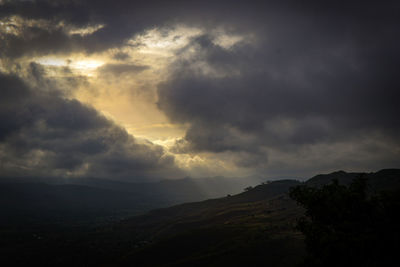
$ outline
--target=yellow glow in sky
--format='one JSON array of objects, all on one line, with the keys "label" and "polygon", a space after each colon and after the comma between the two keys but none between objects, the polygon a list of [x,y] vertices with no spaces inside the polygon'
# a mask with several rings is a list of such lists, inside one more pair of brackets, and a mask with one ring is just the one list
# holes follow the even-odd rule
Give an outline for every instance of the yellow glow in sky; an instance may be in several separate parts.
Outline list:
[{"label": "yellow glow in sky", "polygon": [[68,33],[72,35],[75,34],[79,35],[84,36],[92,34],[97,31],[103,28],[106,25],[100,24],[98,25],[90,26],[82,28],[74,28],[70,30],[69,31]]},{"label": "yellow glow in sky", "polygon": [[105,62],[99,59],[86,58],[85,56],[77,57],[75,56],[73,59],[64,57],[44,57],[35,59],[35,62],[45,66],[60,67],[68,67],[77,74],[81,75],[85,75],[90,77],[94,75],[96,69],[101,66],[105,64]]},{"label": "yellow glow in sky", "polygon": [[[81,87],[74,91],[73,96],[83,102],[91,105],[111,119],[124,127],[128,132],[137,137],[144,138],[166,147],[170,146],[173,140],[183,137],[188,126],[171,124],[167,117],[157,108],[157,86],[168,74],[168,67],[175,59],[175,52],[189,44],[192,39],[204,34],[203,29],[178,25],[164,29],[154,28],[132,38],[118,51],[112,50],[88,56],[83,54],[72,54],[68,56],[49,56],[35,59],[36,62],[48,67],[67,67],[75,74],[87,77],[90,81],[89,85]],[[122,77],[111,73],[104,73],[101,67],[106,64],[129,64],[148,67],[142,71],[138,72],[124,73]],[[209,34],[214,37],[215,44],[227,48],[242,40],[242,37],[225,33],[222,29],[217,29]],[[112,56],[117,52],[123,52],[129,55],[128,59],[123,62],[116,61]],[[102,25],[90,28],[92,31],[100,29]],[[205,70],[208,66],[200,66]]]},{"label": "yellow glow in sky", "polygon": [[[48,56],[34,59],[34,61],[48,68],[47,75],[56,79],[66,75],[61,72],[57,73],[56,69],[68,67],[74,75],[86,78],[88,82],[81,84],[69,91],[68,97],[75,98],[84,103],[91,105],[107,117],[123,127],[139,141],[147,140],[164,147],[167,151],[174,146],[176,140],[183,138],[189,125],[175,124],[171,123],[164,113],[157,108],[157,85],[169,76],[170,64],[176,60],[176,52],[190,43],[192,39],[205,34],[203,29],[178,26],[172,28],[162,29],[151,29],[130,39],[124,46],[88,56],[84,54],[72,54],[65,56]],[[207,174],[209,167],[215,172],[221,171],[221,174],[234,169],[233,165],[207,155],[174,154],[177,165],[186,170],[195,168],[197,173]],[[228,35],[222,30],[216,30],[210,34],[214,43],[226,49],[243,40],[243,37]],[[138,71],[133,68],[122,73],[113,72],[113,68],[101,68],[108,64],[126,66],[146,66]],[[128,58],[119,61],[113,56],[119,52],[127,54]],[[192,57],[196,51],[189,51],[185,56]],[[197,66],[206,72],[209,66]],[[210,70],[215,76],[217,72]],[[230,162],[229,157],[226,162]]]},{"label": "yellow glow in sky", "polygon": [[48,66],[56,66],[60,67],[63,66],[67,66],[67,64],[66,60],[62,58],[48,57],[44,57],[36,60],[34,61],[36,62],[43,65]]},{"label": "yellow glow in sky", "polygon": [[71,68],[83,70],[93,70],[105,64],[104,63],[104,62],[98,60],[90,59],[81,59],[83,60],[72,61],[69,65]]},{"label": "yellow glow in sky", "polygon": [[104,63],[105,62],[99,60],[93,59],[89,59],[85,58],[81,59],[73,60],[67,58],[55,57],[43,57],[45,58],[40,58],[36,60],[35,61],[40,64],[47,66],[59,66],[59,67],[63,66],[67,66],[73,69],[88,70],[93,70],[103,65]]}]

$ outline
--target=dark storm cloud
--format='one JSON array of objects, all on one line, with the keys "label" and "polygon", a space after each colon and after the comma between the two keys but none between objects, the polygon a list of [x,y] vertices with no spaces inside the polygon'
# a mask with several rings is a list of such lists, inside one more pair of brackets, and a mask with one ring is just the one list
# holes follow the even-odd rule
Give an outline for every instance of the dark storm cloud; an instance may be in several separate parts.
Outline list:
[{"label": "dark storm cloud", "polygon": [[[89,85],[88,79],[86,76],[78,75],[74,74],[69,67],[65,66],[61,67],[55,66],[44,66],[40,64],[34,62],[30,62],[25,68],[19,64],[15,65],[9,68],[21,76],[24,76],[25,80],[32,86],[39,89],[43,93],[47,93],[55,95],[64,96],[69,96],[71,92],[75,91],[79,86],[85,86]],[[48,74],[48,72],[56,73],[57,77],[55,78]]]},{"label": "dark storm cloud", "polygon": [[[51,0],[17,1],[5,1],[0,7],[0,20],[9,25],[18,29],[20,34],[2,33],[0,50],[4,56],[15,58],[25,55],[42,55],[48,53],[67,53],[77,51],[91,53],[121,46],[134,35],[150,28],[179,23],[195,26],[199,26],[211,29],[218,25],[228,26],[232,31],[262,28],[279,13],[292,13],[291,9],[299,9],[304,7],[294,1],[267,1],[263,3],[259,1],[221,1],[166,1],[154,0],[140,1],[120,0],[116,1],[102,0]],[[67,29],[74,28],[83,28],[98,25],[105,26],[89,35],[70,34]],[[41,21],[40,25],[17,25],[6,21],[12,16],[18,16],[25,20],[32,20]],[[313,7],[312,3],[303,5]],[[306,12],[319,12],[313,10]]]},{"label": "dark storm cloud", "polygon": [[[356,51],[342,51],[337,57],[331,54],[338,48],[331,45],[320,55],[307,54],[294,56],[290,51],[287,55],[276,55],[274,51],[268,53],[261,51],[253,56],[248,53],[251,47],[238,47],[234,52],[209,44],[205,45],[193,44],[202,56],[199,60],[207,62],[215,72],[226,71],[241,74],[218,77],[209,77],[187,67],[195,64],[197,60],[180,63],[183,69],[177,69],[171,80],[161,86],[159,91],[160,99],[159,106],[174,120],[182,122],[207,122],[192,132],[199,134],[201,128],[213,127],[217,125],[224,127],[228,125],[247,132],[269,132],[272,136],[275,128],[278,135],[272,140],[275,144],[278,138],[283,138],[282,142],[299,143],[316,141],[331,136],[340,136],[342,130],[362,131],[378,128],[394,134],[398,133],[399,119],[395,116],[398,106],[395,100],[398,94],[396,74],[388,72],[395,68],[396,59],[392,58],[394,54],[387,55],[387,62],[380,64],[382,54],[374,55],[376,51],[370,50],[364,55],[355,55]],[[285,129],[296,131],[296,135],[285,136]],[[296,49],[305,50],[308,43],[302,45],[298,41]],[[369,58],[368,62],[362,62],[362,56]],[[305,57],[301,61],[297,57]]]},{"label": "dark storm cloud", "polygon": [[[4,141],[5,137],[19,129],[23,123],[30,122],[29,117],[25,119],[23,118],[17,118],[18,114],[13,112],[13,106],[20,106],[24,102],[24,98],[29,98],[31,93],[27,89],[22,81],[14,77],[1,75],[0,73],[0,77],[2,86],[1,90],[0,111],[1,109],[0,116],[1,123],[0,126],[0,141]],[[25,113],[27,110],[20,109],[17,113]],[[9,115],[11,115],[15,118],[10,118]]]},{"label": "dark storm cloud", "polygon": [[[77,1],[10,1],[0,6],[0,19],[6,24],[15,28],[18,32],[17,34],[13,33],[3,32],[1,36],[2,44],[0,47],[3,57],[15,58],[27,55],[42,55],[52,53],[69,53],[75,51],[91,52],[105,45],[95,44],[100,40],[92,36],[82,36],[78,34],[69,34],[68,29],[72,27],[84,28],[89,26],[96,25],[103,20],[95,17],[88,3]],[[10,22],[12,16],[22,17],[23,21]],[[39,22],[35,24],[23,24],[27,20],[35,20]],[[103,43],[111,39],[103,39]]]},{"label": "dark storm cloud", "polygon": [[149,143],[145,144],[139,143],[124,130],[105,118],[92,108],[84,105],[76,100],[67,100],[56,94],[50,94],[34,90],[23,83],[18,77],[0,73],[1,92],[0,107],[0,155],[2,164],[0,171],[3,175],[38,176],[64,176],[68,173],[76,172],[76,176],[104,177],[118,179],[128,179],[159,178],[179,173],[174,165],[174,157],[167,156],[161,147]]},{"label": "dark storm cloud", "polygon": [[[61,0],[39,0],[35,1],[8,1],[0,5],[0,20],[9,26],[18,29],[18,34],[4,32],[0,35],[2,43],[0,49],[3,57],[16,58],[26,55],[41,55],[51,53],[67,53],[79,51],[89,53],[98,52],[111,48],[122,46],[126,40],[146,29],[161,25],[185,14],[179,3],[160,1],[134,1],[122,0],[118,1],[98,0],[67,1]],[[67,29],[84,28],[98,25],[104,26],[91,34],[83,35],[70,33]],[[19,25],[8,21],[11,16],[17,16],[25,20],[35,20],[41,22],[34,25],[29,24]]]},{"label": "dark storm cloud", "polygon": [[[281,6],[276,10],[281,12],[265,18],[265,25],[255,29],[258,38],[256,43],[240,43],[228,50],[218,45],[207,35],[196,38],[178,54],[183,56],[172,65],[174,71],[169,80],[159,86],[159,107],[174,121],[191,124],[185,136],[185,149],[177,142],[177,148],[185,150],[221,152],[228,151],[260,153],[260,148],[265,148],[264,153],[266,157],[269,150],[298,153],[313,145],[333,145],[339,142],[357,143],[363,140],[383,140],[393,148],[394,156],[398,156],[400,125],[398,100],[400,96],[397,65],[400,60],[398,31],[399,21],[394,11],[398,10],[399,4],[388,2],[379,6],[351,3],[344,8],[333,5],[329,8],[316,4],[292,9],[290,4],[285,11]],[[211,70],[205,71],[198,67],[205,64]],[[372,154],[362,147],[365,157]],[[196,51],[194,56],[185,56],[190,51]],[[388,163],[398,162],[393,157]]]},{"label": "dark storm cloud", "polygon": [[2,43],[0,50],[4,56],[11,58],[15,58],[27,55],[42,55],[50,53],[54,53],[63,52],[67,53],[72,51],[72,41],[62,29],[45,29],[37,27],[28,27],[23,29],[22,33],[18,35],[8,34],[4,34],[0,36]]}]

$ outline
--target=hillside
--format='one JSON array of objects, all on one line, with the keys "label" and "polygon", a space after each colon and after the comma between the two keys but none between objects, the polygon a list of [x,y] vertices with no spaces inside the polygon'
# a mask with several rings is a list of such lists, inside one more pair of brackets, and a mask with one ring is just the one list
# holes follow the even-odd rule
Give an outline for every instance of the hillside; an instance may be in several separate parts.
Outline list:
[{"label": "hillside", "polygon": [[[250,190],[234,196],[194,203],[184,204],[169,208],[152,211],[147,214],[124,221],[121,227],[134,232],[147,233],[135,235],[142,238],[141,244],[147,244],[142,248],[133,252],[126,258],[125,262],[134,263],[140,266],[180,266],[195,265],[199,263],[209,266],[242,266],[248,264],[257,265],[260,261],[267,260],[273,266],[292,266],[301,259],[304,252],[304,245],[301,236],[294,228],[297,218],[303,215],[303,210],[292,200],[287,195],[288,189],[301,183],[293,180],[283,180],[257,186]],[[348,173],[341,171],[323,175],[317,175],[304,183],[311,186],[319,186],[330,183],[334,179],[338,179],[340,184],[347,184],[360,175],[366,177],[371,191],[393,190],[400,188],[400,169],[388,169],[372,173]],[[186,253],[176,254],[174,250],[182,250]],[[151,255],[160,255],[160,257],[148,257]],[[192,241],[187,244],[188,239]]]},{"label": "hillside", "polygon": [[[25,229],[3,229],[1,236],[0,254],[13,258],[18,265],[30,262],[47,263],[43,265],[74,266],[264,266],[267,262],[269,266],[294,266],[303,259],[305,251],[303,236],[294,229],[297,219],[305,212],[287,195],[288,189],[301,183],[294,180],[282,180],[259,185],[240,194],[197,202],[181,204],[171,207],[154,210],[142,215],[129,218],[103,226],[70,228],[66,227]],[[400,170],[394,169],[365,174],[370,185],[370,190],[375,191],[400,188]],[[327,175],[318,175],[308,180],[305,184],[317,186],[330,183],[333,178],[343,183],[348,183],[349,179],[360,175],[360,173],[335,172]]]},{"label": "hillside", "polygon": [[204,227],[217,224],[236,224],[244,221],[248,221],[248,217],[252,217],[252,223],[257,223],[258,218],[262,222],[265,215],[275,213],[277,207],[281,210],[296,208],[286,194],[290,187],[300,184],[299,182],[292,180],[283,180],[257,186],[250,190],[233,196],[229,196],[222,198],[208,200],[200,202],[182,204],[168,208],[154,210],[142,216],[138,216],[124,221],[123,224],[136,228],[145,227],[143,228],[155,227],[151,231],[157,230],[158,234],[165,232],[162,228],[176,228],[180,231],[186,228],[193,228],[197,225]]},{"label": "hillside", "polygon": [[[222,198],[206,200],[201,202],[187,203],[168,208],[153,210],[146,214],[129,219],[124,221],[125,224],[137,227],[152,225],[160,225],[177,224],[184,225],[188,222],[197,222],[203,226],[211,224],[229,224],[230,221],[237,223],[247,216],[251,216],[257,219],[257,215],[264,216],[268,214],[276,213],[281,215],[284,213],[297,214],[298,208],[288,196],[288,192],[291,187],[302,184],[301,182],[294,180],[281,180],[259,185],[245,192],[235,195]],[[347,173],[343,171],[335,172],[330,174],[318,175],[311,178],[303,183],[309,186],[320,186],[331,183],[333,179],[338,179],[340,184],[349,184],[354,178],[363,175],[368,181],[370,191],[394,190],[400,187],[400,169],[387,169],[372,173]],[[291,212],[276,212],[277,210],[281,211],[285,210]],[[276,210],[269,208],[278,208]]]},{"label": "hillside", "polygon": [[[233,196],[194,203],[184,204],[169,208],[152,211],[148,214],[130,219],[121,223],[121,227],[128,232],[135,232],[140,244],[150,244],[125,256],[122,262],[142,266],[163,266],[166,260],[171,266],[203,265],[210,266],[255,264],[269,251],[269,262],[275,266],[284,266],[293,265],[301,256],[303,249],[302,238],[293,228],[296,218],[302,214],[302,210],[288,197],[286,193],[290,187],[298,185],[299,181],[285,180],[257,186],[246,192]],[[160,257],[153,258],[149,255],[160,255]]]}]

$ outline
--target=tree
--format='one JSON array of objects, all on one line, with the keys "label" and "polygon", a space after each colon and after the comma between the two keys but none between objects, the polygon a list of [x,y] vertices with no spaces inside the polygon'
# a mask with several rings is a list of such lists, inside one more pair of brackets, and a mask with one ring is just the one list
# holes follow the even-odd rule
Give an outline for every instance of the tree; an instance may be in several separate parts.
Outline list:
[{"label": "tree", "polygon": [[399,193],[372,194],[367,191],[367,180],[360,176],[348,186],[340,185],[336,179],[332,183],[319,188],[302,185],[291,189],[290,195],[297,203],[305,208],[305,216],[298,221],[297,227],[304,235],[308,255],[304,263],[305,266],[397,266],[397,258],[394,249],[398,246],[399,238],[399,220],[396,215],[399,211]]}]

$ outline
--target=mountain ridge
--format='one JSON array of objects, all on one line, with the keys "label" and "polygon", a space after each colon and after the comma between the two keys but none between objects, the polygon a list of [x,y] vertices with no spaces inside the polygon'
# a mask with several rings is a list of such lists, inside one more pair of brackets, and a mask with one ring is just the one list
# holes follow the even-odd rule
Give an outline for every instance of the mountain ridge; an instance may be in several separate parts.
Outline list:
[{"label": "mountain ridge", "polygon": [[[274,245],[279,247],[281,251],[272,257],[273,266],[291,266],[301,258],[304,252],[302,237],[294,228],[297,221],[303,214],[304,210],[296,204],[294,200],[290,199],[287,193],[292,186],[303,185],[319,187],[330,183],[337,178],[340,184],[348,184],[353,179],[360,176],[365,176],[373,190],[380,191],[389,188],[393,190],[400,188],[400,169],[385,169],[374,173],[349,173],[342,171],[334,172],[329,174],[317,175],[303,182],[292,180],[275,181],[259,185],[238,195],[192,203],[186,203],[167,208],[154,210],[143,215],[130,218],[123,221],[120,226],[123,231],[148,233],[137,235],[146,245],[126,258],[125,262],[134,263],[139,266],[164,266],[162,262],[155,260],[149,265],[146,262],[146,256],[158,253],[164,255],[162,251],[180,244],[186,238],[199,235],[207,235],[217,229],[222,232],[226,229],[231,229],[234,233],[228,238],[232,244],[240,240],[247,240],[248,235],[235,232],[238,228],[240,232],[251,232],[260,236],[254,239],[254,245],[261,243],[272,249],[270,242],[275,241]],[[190,256],[179,262],[177,258],[170,258],[171,266],[182,266],[195,264],[199,259],[195,251],[189,251]],[[217,266],[218,260],[208,254],[206,247],[202,247],[206,263]],[[228,237],[221,237],[214,241],[223,247]],[[233,249],[228,254],[235,259],[235,253],[241,253],[239,247]],[[275,240],[284,240],[293,243],[294,247],[287,248],[285,244]],[[222,264],[237,266],[235,261],[228,260]],[[253,257],[262,258],[263,251]],[[289,261],[282,261],[279,257],[287,257]],[[378,181],[386,176],[384,184]],[[220,247],[221,258],[225,252]],[[242,260],[239,256],[238,263]],[[205,246],[210,244],[205,242]]]}]

